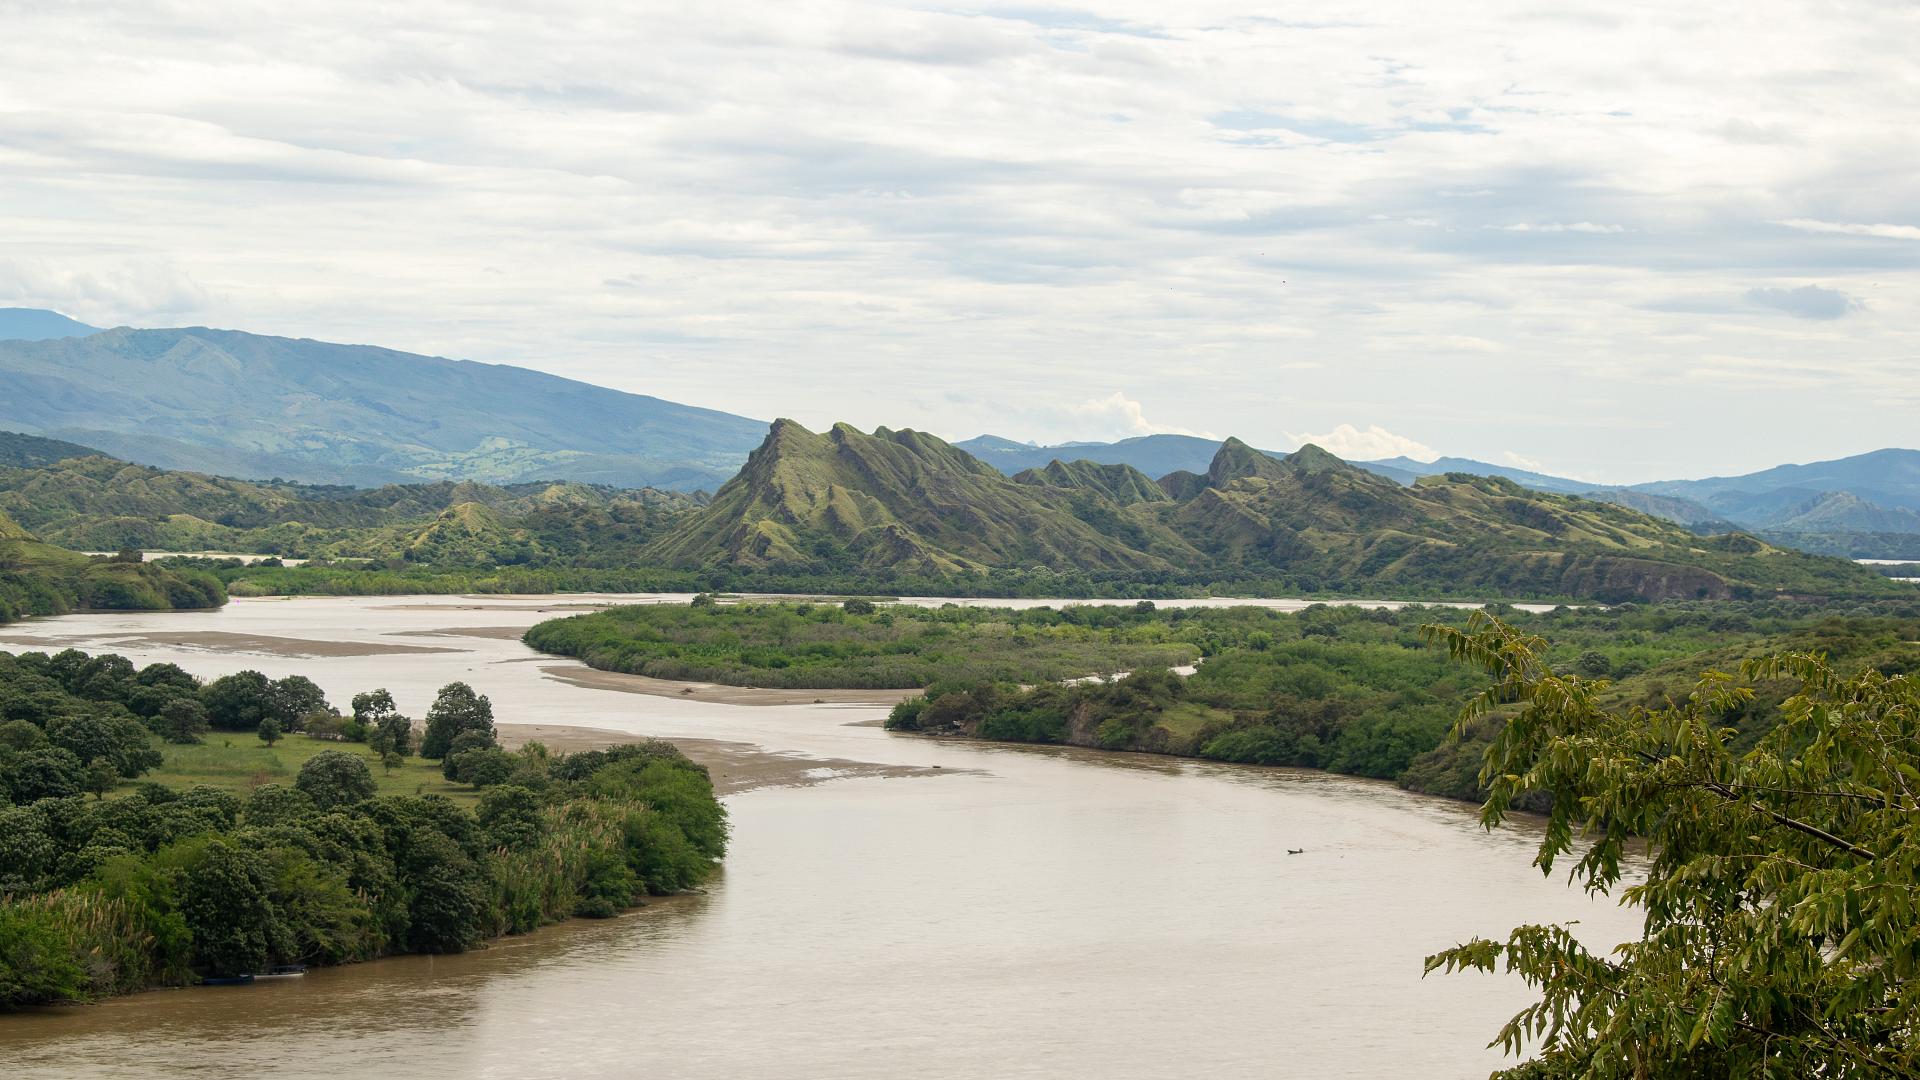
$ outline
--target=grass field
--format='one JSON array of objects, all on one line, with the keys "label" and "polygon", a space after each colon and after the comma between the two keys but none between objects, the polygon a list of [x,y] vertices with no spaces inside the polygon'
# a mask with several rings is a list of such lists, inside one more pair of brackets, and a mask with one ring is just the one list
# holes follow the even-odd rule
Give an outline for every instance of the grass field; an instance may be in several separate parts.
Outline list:
[{"label": "grass field", "polygon": [[292,787],[302,764],[324,750],[339,750],[365,759],[382,795],[440,794],[463,803],[477,802],[479,789],[444,780],[438,763],[409,756],[403,765],[389,773],[366,744],[315,739],[302,734],[287,735],[270,748],[250,732],[210,732],[203,743],[189,746],[155,741],[165,758],[163,765],[134,781],[123,782],[121,791],[130,791],[135,782],[153,781],[175,788],[205,785],[243,795],[266,783]]}]

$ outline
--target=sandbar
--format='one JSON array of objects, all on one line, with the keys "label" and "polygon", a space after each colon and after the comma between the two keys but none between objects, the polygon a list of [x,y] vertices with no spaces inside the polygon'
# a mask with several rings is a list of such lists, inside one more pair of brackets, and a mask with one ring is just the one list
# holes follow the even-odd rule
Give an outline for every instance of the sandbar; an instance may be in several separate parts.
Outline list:
[{"label": "sandbar", "polygon": [[755,706],[820,704],[853,704],[892,705],[920,694],[921,689],[795,689],[748,687],[708,683],[675,681],[576,666],[553,665],[541,668],[542,673],[558,680],[582,687],[726,704]]},{"label": "sandbar", "polygon": [[[694,738],[674,738],[669,740],[691,759],[708,767],[718,793],[724,796],[761,788],[811,786],[839,779],[862,777],[913,777],[973,773],[979,770],[881,764],[837,758],[819,758],[774,751],[750,743]],[[552,751],[570,753],[648,741],[648,736],[567,725],[529,724],[498,724],[496,731],[502,745],[511,749],[536,740]]]}]

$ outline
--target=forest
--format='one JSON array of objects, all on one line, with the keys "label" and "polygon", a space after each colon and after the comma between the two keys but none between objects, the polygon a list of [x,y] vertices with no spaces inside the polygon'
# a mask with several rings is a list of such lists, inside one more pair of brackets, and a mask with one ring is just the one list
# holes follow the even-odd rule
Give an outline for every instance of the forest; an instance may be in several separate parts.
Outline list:
[{"label": "forest", "polygon": [[[342,964],[393,954],[457,952],[571,916],[607,917],[657,896],[696,888],[710,877],[726,849],[728,825],[706,769],[660,741],[571,754],[550,754],[536,742],[510,752],[498,746],[490,701],[459,682],[444,687],[421,724],[397,713],[383,689],[355,695],[350,713],[336,712],[308,679],[243,672],[204,682],[170,663],[136,669],[124,657],[67,652],[0,655],[0,1008],[16,1008],[267,972],[277,966]],[[272,782],[260,763],[285,757],[299,762],[290,783]]]}]

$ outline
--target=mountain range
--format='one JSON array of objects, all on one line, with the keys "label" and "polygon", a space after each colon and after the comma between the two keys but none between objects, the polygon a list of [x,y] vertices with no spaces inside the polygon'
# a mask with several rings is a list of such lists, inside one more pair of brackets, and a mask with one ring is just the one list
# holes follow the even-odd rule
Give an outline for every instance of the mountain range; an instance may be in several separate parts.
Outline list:
[{"label": "mountain range", "polygon": [[[610,569],[691,573],[750,589],[755,583],[843,581],[885,590],[1012,576],[1084,590],[1103,582],[1250,592],[1376,592],[1407,596],[1491,595],[1599,599],[1797,595],[1883,595],[1895,585],[1847,562],[1782,549],[1742,534],[1707,537],[1616,504],[1527,489],[1505,478],[1449,473],[1403,485],[1309,446],[1280,458],[1229,438],[1199,472],[1178,470],[1155,479],[1126,464],[1059,460],[1009,476],[932,435],[881,428],[867,434],[843,423],[821,434],[777,420],[741,470],[712,496],[556,482],[503,485],[448,481],[361,488],[241,480],[128,463],[80,446],[24,435],[0,436],[0,456],[28,464],[0,465],[0,512],[10,524],[72,550],[242,550],[436,571],[501,567]],[[86,563],[88,573],[129,573]]]},{"label": "mountain range", "polygon": [[[1791,547],[1853,557],[1920,557],[1920,450],[1883,449],[1851,457],[1802,465],[1785,465],[1739,476],[1651,482],[1633,485],[1605,485],[1466,458],[1442,457],[1429,462],[1406,457],[1353,462],[1359,467],[1409,485],[1419,478],[1451,473],[1506,478],[1533,490],[1575,495],[1614,503],[1681,524],[1705,534],[1745,529]],[[1055,461],[1083,460],[1130,465],[1155,475],[1165,470],[1200,471],[1219,443],[1184,435],[1142,436],[1110,443],[1068,443],[1043,447],[987,434],[955,444],[1009,474]],[[1283,459],[1284,452],[1262,451]]]},{"label": "mountain range", "polygon": [[[470,480],[499,485],[552,481],[685,491],[715,490],[736,472],[767,429],[757,420],[594,386],[521,368],[415,355],[386,349],[200,328],[99,330],[48,310],[0,308],[0,424],[147,465],[219,475],[363,486]],[[1920,451],[1888,449],[1833,461],[1781,466],[1745,475],[1612,486],[1465,458],[1356,461],[1361,468],[1408,486],[1427,476],[1458,474],[1505,478],[1530,489],[1612,502],[1710,535],[1740,528],[1782,545],[1853,557],[1920,557]],[[1039,446],[989,434],[952,444],[1006,476],[1077,462],[1132,467],[1150,478],[1207,473],[1221,443],[1191,435],[1157,434],[1121,440]],[[0,444],[0,464],[30,464],[12,460]]]},{"label": "mountain range", "polygon": [[1155,479],[1125,463],[1060,462],[1008,476],[954,445],[912,430],[864,433],[844,423],[818,434],[784,418],[707,506],[687,513],[643,549],[644,557],[671,566],[928,575],[1038,569],[1106,573],[1185,583],[1253,582],[1293,590],[1560,596],[1602,599],[1753,596],[1782,591],[1884,593],[1887,582],[1846,562],[1781,549],[1740,533],[1709,538],[1621,505],[1528,489],[1506,478],[1443,474],[1405,484],[1343,461],[1313,445],[1279,458],[1232,438],[1219,445],[1203,472],[1180,470]]},{"label": "mountain range", "polygon": [[23,341],[35,341],[84,336],[99,332],[98,328],[77,321],[57,312],[40,309],[9,307],[0,307],[0,341],[18,340]]},{"label": "mountain range", "polygon": [[335,344],[196,327],[180,329],[110,329],[79,336],[0,341],[0,425],[78,443],[145,464],[234,476],[373,485],[423,480],[469,479],[500,483],[563,479],[630,487],[709,490],[730,477],[766,430],[761,421],[586,384],[522,368],[422,356],[368,346]]}]

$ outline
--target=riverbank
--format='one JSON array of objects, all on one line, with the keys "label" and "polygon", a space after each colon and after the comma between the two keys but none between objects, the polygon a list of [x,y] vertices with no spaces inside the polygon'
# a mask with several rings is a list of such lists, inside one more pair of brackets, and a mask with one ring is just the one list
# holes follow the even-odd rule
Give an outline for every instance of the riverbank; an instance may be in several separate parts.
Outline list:
[{"label": "riverbank", "polygon": [[[913,766],[814,756],[770,750],[752,743],[683,737],[667,739],[688,758],[709,769],[716,792],[722,797],[765,788],[805,787],[849,778],[900,778],[959,774],[968,770],[944,769],[938,766]],[[552,724],[500,724],[497,729],[501,744],[512,750],[536,741],[555,753],[573,753],[652,741],[651,737],[602,729]]]}]

